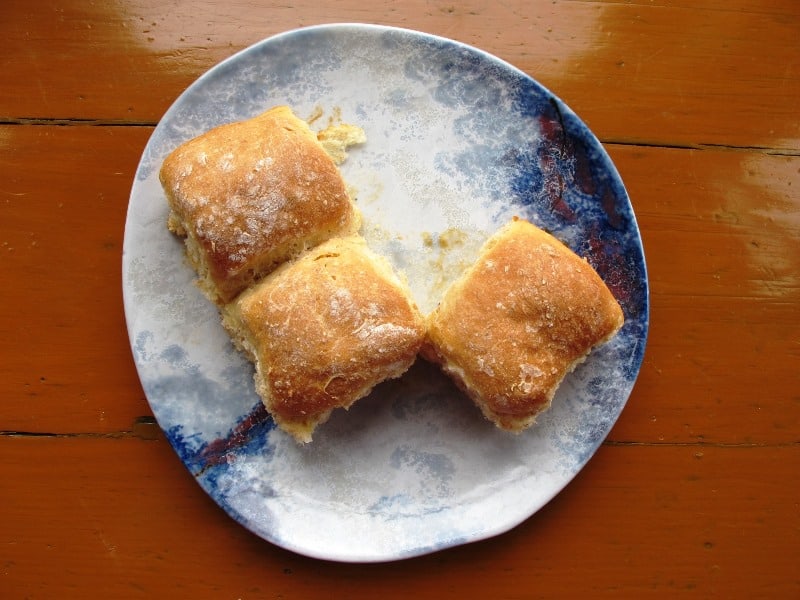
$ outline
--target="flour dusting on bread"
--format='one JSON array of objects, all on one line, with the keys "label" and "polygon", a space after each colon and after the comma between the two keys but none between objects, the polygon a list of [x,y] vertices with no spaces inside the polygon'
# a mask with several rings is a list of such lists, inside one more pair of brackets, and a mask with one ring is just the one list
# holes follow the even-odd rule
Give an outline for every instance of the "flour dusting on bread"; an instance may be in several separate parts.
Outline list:
[{"label": "flour dusting on bread", "polygon": [[[405,257],[417,286],[413,291],[378,248],[396,248],[394,237],[377,244],[374,224],[360,233],[361,216],[337,166],[347,159],[348,147],[366,142],[363,129],[341,122],[338,113],[316,134],[308,124],[322,117],[319,110],[305,122],[281,105],[248,120],[219,126],[177,147],[164,161],[159,175],[170,206],[168,229],[185,240],[186,254],[206,295],[216,304],[233,343],[254,365],[256,390],[279,427],[304,444],[336,408],[348,408],[383,381],[404,375],[419,354],[440,366],[491,421],[501,428],[517,433],[532,425],[551,402],[564,377],[594,349],[614,336],[623,323],[623,313],[608,288],[590,265],[551,235],[516,217],[481,245],[480,239],[455,228],[421,236],[419,254]],[[422,312],[413,294],[422,295]]]},{"label": "flour dusting on bread", "polygon": [[623,324],[622,310],[605,284],[589,264],[552,236],[524,220],[514,219],[485,243],[475,263],[447,289],[439,305],[427,318],[427,337],[422,353],[427,359],[438,364],[476,404],[487,418],[502,429],[519,432],[532,425],[540,413],[548,408],[563,378],[597,346],[609,340]]},{"label": "flour dusting on bread", "polygon": [[[159,173],[171,210],[168,223],[172,232],[186,237],[187,256],[198,273],[200,286],[213,302],[224,304],[283,262],[332,237],[355,233],[360,225],[360,217],[336,165],[307,123],[296,117],[288,107],[279,106],[247,120],[219,126],[179,146],[165,160]],[[347,145],[363,139],[357,127],[341,126],[351,132],[328,145],[340,157]]]},{"label": "flour dusting on bread", "polygon": [[256,388],[279,426],[301,442],[310,442],[314,430],[337,408],[348,408],[356,401],[366,396],[378,383],[402,375],[414,362],[424,338],[424,321],[401,279],[394,273],[386,260],[370,251],[361,237],[334,238],[285,264],[223,309],[223,323],[237,344],[246,351],[256,367]]}]

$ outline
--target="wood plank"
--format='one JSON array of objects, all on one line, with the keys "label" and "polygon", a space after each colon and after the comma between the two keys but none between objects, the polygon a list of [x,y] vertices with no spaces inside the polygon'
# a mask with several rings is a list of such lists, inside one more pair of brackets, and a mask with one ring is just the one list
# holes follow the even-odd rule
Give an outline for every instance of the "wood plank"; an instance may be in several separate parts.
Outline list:
[{"label": "wood plank", "polygon": [[[797,195],[799,159],[756,152],[698,151],[621,146],[609,147],[633,198],[644,239],[652,288],[652,328],[641,376],[611,439],[623,441],[778,443],[796,439],[798,374],[800,239]],[[121,302],[120,255],[126,207],[133,173],[151,129],[134,127],[38,127],[0,126],[0,143],[6,151],[0,157],[0,278],[19,284],[18,293],[6,296],[0,322],[0,390],[6,409],[0,429],[54,433],[131,431],[138,418],[150,414],[131,359]],[[45,155],[50,156],[48,170],[39,168]]]},{"label": "wood plank", "polygon": [[796,118],[800,86],[797,64],[800,17],[792,0],[759,3],[752,0],[684,6],[579,1],[506,3],[465,2],[454,5],[432,5],[421,0],[373,3],[368,11],[360,5],[303,1],[277,7],[255,2],[174,2],[167,5],[157,0],[98,3],[7,0],[0,28],[5,50],[0,59],[0,115],[1,119],[49,118],[155,122],[183,89],[214,64],[262,38],[296,27],[323,23],[364,21],[419,29],[481,47],[529,73],[565,100],[603,140],[672,145],[712,144],[800,150],[800,123]]},{"label": "wood plank", "polygon": [[0,128],[0,266],[0,280],[14,285],[14,293],[5,294],[0,322],[0,393],[6,406],[0,429],[47,432],[115,431],[131,429],[136,417],[150,413],[133,366],[122,306],[121,251],[127,203],[135,168],[151,130],[142,128],[5,126]]},{"label": "wood plank", "polygon": [[331,591],[348,598],[461,598],[474,595],[493,598],[660,597],[682,594],[698,597],[790,598],[800,594],[796,558],[800,553],[800,513],[797,509],[796,487],[800,464],[800,446],[750,448],[706,446],[604,446],[579,476],[545,508],[517,528],[497,538],[403,562],[372,565],[350,565],[315,561],[283,551],[253,536],[221,512],[198,488],[163,441],[31,438],[0,438],[5,473],[0,482],[0,497],[5,518],[0,533],[0,581],[7,597],[83,598],[88,594],[117,598],[182,596],[330,598]]},{"label": "wood plank", "polygon": [[800,160],[793,156],[778,156],[760,152],[660,149],[655,151],[643,147],[607,145],[633,200],[644,243],[651,289],[651,330],[643,368],[629,403],[609,439],[663,441],[701,440],[741,443],[796,441],[800,402],[800,361],[800,195]]},{"label": "wood plank", "polygon": [[655,296],[652,303],[650,335],[643,365],[632,394],[617,423],[609,435],[609,440],[683,443],[700,442],[739,444],[796,443],[800,429],[800,314],[797,303],[757,301],[738,298],[691,296]]},{"label": "wood plank", "polygon": [[[645,5],[632,6],[621,3],[605,5],[596,27],[597,36],[589,56],[582,56],[570,65],[569,74],[556,78],[555,88],[563,98],[576,98],[571,104],[604,141],[650,142],[692,146],[698,144],[769,147],[797,150],[800,145],[800,124],[782,125],[762,112],[776,110],[781,119],[790,119],[800,96],[800,77],[793,66],[800,47],[797,35],[800,17],[791,1],[772,4],[772,12],[751,11],[737,3],[717,3],[716,7]],[[772,65],[772,44],[763,45],[766,38],[782,46],[780,63]],[[633,132],[620,138],[615,132],[623,129]]]},{"label": "wood plank", "polygon": [[642,234],[652,294],[737,296],[795,302],[800,299],[800,157],[773,155],[768,153],[715,150],[650,149],[645,147],[606,145],[630,194]]},{"label": "wood plank", "polygon": [[[358,3],[303,0],[279,5],[249,0],[116,0],[109,2],[3,0],[0,36],[0,279],[5,287],[0,314],[0,598],[169,597],[274,598],[561,598],[648,597],[800,598],[800,505],[796,494],[800,480],[800,128],[800,14],[796,0],[564,0]],[[357,20],[415,28],[464,41],[492,52],[534,76],[566,101],[605,143],[630,190],[644,239],[651,285],[651,335],[640,378],[618,423],[587,467],[546,507],[506,535],[417,559],[379,565],[346,565],[307,559],[259,540],[224,514],[197,486],[152,420],[131,360],[121,300],[120,261],[123,227],[133,171],[153,126],[177,95],[209,67],[255,41],[296,26]]]}]

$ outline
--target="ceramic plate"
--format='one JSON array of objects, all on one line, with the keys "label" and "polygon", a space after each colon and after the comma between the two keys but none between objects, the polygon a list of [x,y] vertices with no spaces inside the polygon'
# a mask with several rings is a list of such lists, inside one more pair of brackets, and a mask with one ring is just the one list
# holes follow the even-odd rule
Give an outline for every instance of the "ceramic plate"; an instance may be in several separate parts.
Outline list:
[{"label": "ceramic plate", "polygon": [[[134,358],[149,404],[173,447],[203,489],[234,519],[266,540],[305,555],[341,561],[385,561],[418,555],[496,535],[524,521],[558,493],[594,454],[623,409],[639,371],[648,329],[648,287],[640,236],[630,201],[614,166],[593,133],[559,99],[521,71],[484,52],[450,40],[413,31],[375,26],[347,24],[305,28],[273,37],[240,52],[207,72],[181,95],[156,128],[144,151],[132,189],[123,252],[124,303]],[[276,104],[287,104],[319,130],[331,122],[353,122],[365,128],[368,142],[352,150],[341,171],[356,193],[367,241],[405,273],[422,310],[431,310],[447,283],[473,258],[481,242],[516,214],[547,229],[592,263],[621,303],[627,320],[620,333],[568,376],[537,426],[518,436],[498,431],[434,368],[420,360],[403,378],[383,384],[348,411],[337,411],[305,447],[275,428],[254,392],[252,366],[232,348],[214,308],[196,288],[180,242],[166,230],[167,204],[157,178],[161,161],[176,145],[217,125],[250,117]]]}]

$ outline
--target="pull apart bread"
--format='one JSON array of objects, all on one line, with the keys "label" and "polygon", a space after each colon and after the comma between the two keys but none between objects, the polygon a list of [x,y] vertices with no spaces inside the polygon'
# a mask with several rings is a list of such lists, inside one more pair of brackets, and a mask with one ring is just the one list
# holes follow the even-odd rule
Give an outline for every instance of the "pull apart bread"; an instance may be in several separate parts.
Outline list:
[{"label": "pull apart bread", "polygon": [[361,237],[353,236],[330,240],[308,251],[296,260],[283,265],[222,309],[223,323],[237,346],[256,364],[256,389],[278,425],[301,442],[310,442],[315,427],[327,420],[334,408],[347,408],[384,380],[401,376],[413,363],[424,339],[424,320],[410,297],[406,285],[396,276],[387,260],[369,250]]},{"label": "pull apart bread", "polygon": [[501,429],[519,432],[532,425],[540,413],[548,408],[563,378],[585,359],[592,349],[613,337],[623,324],[622,310],[603,281],[590,265],[554,237],[526,221],[515,219],[485,242],[476,261],[445,293],[440,303],[427,319],[427,338],[421,354],[439,365],[476,404],[487,418]]},{"label": "pull apart bread", "polygon": [[475,263],[447,290],[439,305],[425,320],[418,310],[405,283],[393,271],[389,261],[371,251],[357,233],[361,221],[337,166],[346,156],[346,147],[366,140],[361,128],[338,124],[316,134],[287,107],[279,106],[251,119],[217,127],[177,147],[164,161],[159,176],[170,206],[168,229],[185,239],[187,257],[197,272],[200,289],[216,304],[233,342],[254,363],[256,390],[278,426],[304,444],[336,408],[348,408],[384,380],[401,376],[413,363],[418,353],[440,365],[498,427],[518,433],[534,423],[537,415],[548,407],[561,380],[595,347],[611,338],[623,324],[623,312],[593,267],[554,238],[526,221],[515,219],[487,241]]},{"label": "pull apart bread", "polygon": [[[159,176],[171,209],[168,223],[171,231],[186,238],[187,256],[199,275],[198,285],[214,303],[223,306],[243,290],[283,262],[332,237],[355,233],[360,225],[360,217],[351,200],[336,164],[307,123],[296,117],[288,107],[279,106],[251,119],[219,126],[179,146],[163,162]],[[356,127],[340,124],[338,134],[325,140],[327,147],[343,159],[343,146],[364,141],[363,131]]]}]

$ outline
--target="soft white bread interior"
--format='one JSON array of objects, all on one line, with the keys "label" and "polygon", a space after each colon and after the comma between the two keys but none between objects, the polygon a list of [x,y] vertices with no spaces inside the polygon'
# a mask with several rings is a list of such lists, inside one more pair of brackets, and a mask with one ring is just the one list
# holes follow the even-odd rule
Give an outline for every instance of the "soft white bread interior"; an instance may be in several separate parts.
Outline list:
[{"label": "soft white bread interior", "polygon": [[[160,171],[160,179],[171,209],[168,225],[173,232],[186,238],[187,256],[198,274],[198,284],[210,299],[220,305],[230,302],[236,295],[285,261],[332,237],[352,234],[359,229],[360,219],[336,164],[307,123],[295,116],[288,107],[278,106],[248,120],[222,125],[184,143],[166,157]],[[343,133],[328,142],[329,149],[341,160],[345,146],[363,141],[363,131],[354,126],[343,126]]]},{"label": "soft white bread interior", "polygon": [[427,317],[427,335],[422,355],[439,365],[477,405],[486,417],[502,429],[518,433],[535,423],[537,415],[548,408],[563,378],[597,346],[609,340],[623,325],[623,312],[609,289],[591,266],[554,237],[526,221],[515,218],[485,243],[475,263],[447,289],[438,307]]},{"label": "soft white bread interior", "polygon": [[317,133],[317,138],[325,151],[337,165],[342,164],[347,159],[347,150],[350,146],[366,143],[366,134],[362,128],[350,124],[342,123],[333,123]]},{"label": "soft white bread interior", "polygon": [[296,260],[284,264],[222,309],[223,323],[234,341],[254,362],[256,389],[278,425],[301,442],[310,442],[314,429],[327,419],[334,408],[347,408],[370,392],[375,385],[387,379],[399,377],[412,365],[424,339],[424,319],[411,299],[406,285],[393,271],[388,261],[369,250],[361,237],[331,239],[308,251]]}]

